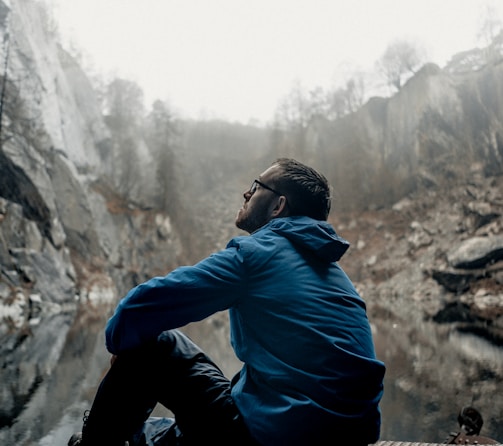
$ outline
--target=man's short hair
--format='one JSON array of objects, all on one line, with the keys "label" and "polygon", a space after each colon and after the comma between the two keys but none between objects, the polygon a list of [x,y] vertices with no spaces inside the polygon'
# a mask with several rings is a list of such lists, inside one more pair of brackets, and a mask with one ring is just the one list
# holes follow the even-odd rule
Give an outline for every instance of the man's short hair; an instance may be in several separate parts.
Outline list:
[{"label": "man's short hair", "polygon": [[326,177],[310,167],[290,158],[279,158],[272,164],[280,166],[280,172],[271,180],[274,182],[275,188],[286,196],[290,215],[298,215],[307,216],[317,220],[327,220],[331,206],[330,187]]}]

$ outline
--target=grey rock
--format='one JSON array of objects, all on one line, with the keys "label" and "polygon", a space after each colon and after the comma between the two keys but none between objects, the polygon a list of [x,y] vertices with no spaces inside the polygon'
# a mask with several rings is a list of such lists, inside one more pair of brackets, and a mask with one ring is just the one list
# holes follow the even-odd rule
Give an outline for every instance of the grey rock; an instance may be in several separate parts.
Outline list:
[{"label": "grey rock", "polygon": [[503,258],[503,235],[496,235],[485,237],[473,237],[464,241],[458,246],[447,254],[448,263],[455,268],[463,268],[467,269],[476,268],[482,268]]}]

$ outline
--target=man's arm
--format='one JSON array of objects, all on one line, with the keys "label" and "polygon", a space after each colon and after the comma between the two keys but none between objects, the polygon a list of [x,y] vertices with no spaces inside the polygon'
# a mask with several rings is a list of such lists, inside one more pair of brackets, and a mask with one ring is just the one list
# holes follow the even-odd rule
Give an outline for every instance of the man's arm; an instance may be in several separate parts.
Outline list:
[{"label": "man's arm", "polygon": [[199,321],[219,311],[227,309],[242,295],[245,288],[246,276],[240,251],[236,248],[229,248],[212,255],[195,265],[177,268],[166,276],[153,278],[132,289],[119,303],[114,314],[108,321],[105,332],[107,349],[113,354],[118,354],[153,340],[163,331],[183,326],[191,322]]}]

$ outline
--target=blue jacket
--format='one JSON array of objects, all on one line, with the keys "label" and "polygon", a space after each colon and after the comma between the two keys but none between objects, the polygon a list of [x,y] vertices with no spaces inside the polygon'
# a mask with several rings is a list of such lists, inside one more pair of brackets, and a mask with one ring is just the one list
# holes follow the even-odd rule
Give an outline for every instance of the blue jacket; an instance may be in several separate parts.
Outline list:
[{"label": "blue jacket", "polygon": [[373,443],[379,438],[380,414],[378,406],[383,390],[384,364],[376,359],[370,326],[366,314],[365,304],[337,262],[349,246],[328,223],[304,217],[276,218],[251,235],[232,238],[226,249],[211,255],[194,266],[178,268],[166,276],[154,278],[132,289],[120,303],[106,327],[107,350],[116,354],[156,338],[161,332],[203,319],[216,312],[229,309],[231,330],[231,343],[237,356],[244,364],[237,381],[232,388],[232,395],[251,433],[259,443],[267,445],[302,445],[317,444],[345,430],[351,429],[362,444]]}]

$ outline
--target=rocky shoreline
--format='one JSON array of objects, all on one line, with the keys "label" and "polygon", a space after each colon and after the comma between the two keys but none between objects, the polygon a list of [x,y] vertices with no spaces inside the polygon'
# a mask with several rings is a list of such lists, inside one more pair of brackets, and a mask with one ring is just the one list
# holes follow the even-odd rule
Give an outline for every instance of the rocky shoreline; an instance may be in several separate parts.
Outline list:
[{"label": "rocky shoreline", "polygon": [[503,345],[503,194],[503,177],[485,177],[478,171],[469,184],[461,184],[449,189],[425,189],[395,204],[391,210],[383,209],[341,218],[342,224],[337,225],[338,232],[352,243],[352,248],[340,263],[354,279],[368,304],[370,316],[388,314],[390,318],[428,320],[438,323],[454,323],[464,330],[470,330],[498,345]]}]

